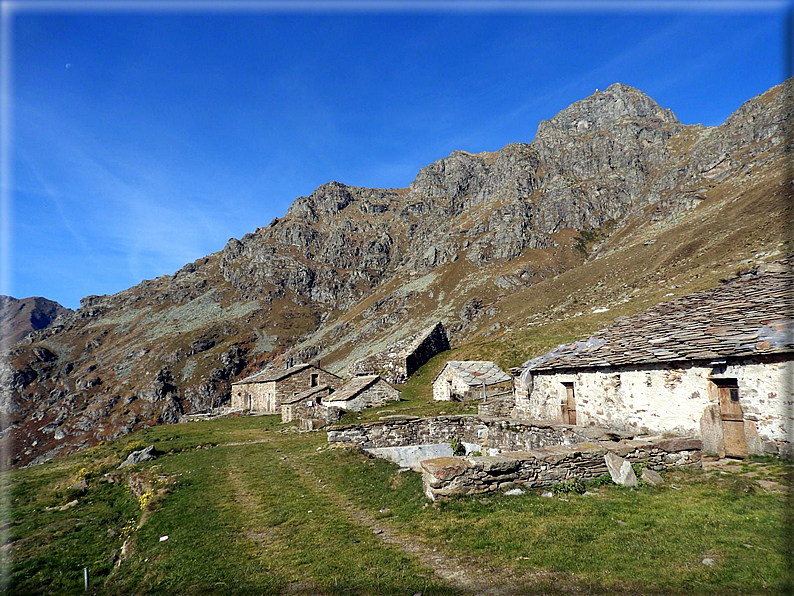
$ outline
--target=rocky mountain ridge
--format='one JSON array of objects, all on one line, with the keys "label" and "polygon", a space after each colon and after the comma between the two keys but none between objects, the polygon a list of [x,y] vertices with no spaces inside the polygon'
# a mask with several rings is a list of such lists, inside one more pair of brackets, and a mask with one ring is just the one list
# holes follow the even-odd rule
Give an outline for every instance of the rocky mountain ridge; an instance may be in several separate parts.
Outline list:
[{"label": "rocky mountain ridge", "polygon": [[16,343],[32,332],[40,330],[49,326],[60,316],[65,316],[73,311],[56,302],[42,297],[31,297],[19,299],[10,296],[0,295],[0,319],[2,323],[0,327],[0,345],[6,346]]},{"label": "rocky mountain ridge", "polygon": [[[122,435],[142,425],[175,422],[181,414],[218,406],[228,399],[230,382],[263,366],[319,358],[332,371],[344,373],[352,363],[442,319],[454,344],[508,332],[547,312],[527,312],[539,290],[577,270],[596,270],[597,260],[626,251],[640,251],[666,230],[711,218],[722,223],[727,209],[750,196],[778,197],[785,172],[784,152],[791,108],[791,81],[745,103],[719,128],[685,125],[639,90],[618,83],[576,103],[540,125],[533,143],[509,145],[498,151],[476,154],[458,151],[421,169],[408,189],[369,189],[331,182],[296,200],[284,216],[175,272],[110,296],[88,296],[77,311],[8,351],[0,373],[5,390],[0,410],[4,416],[3,440],[13,443],[13,465],[23,465]],[[770,259],[777,253],[776,230],[752,221],[757,242],[717,257],[717,242],[692,248],[703,251],[702,262],[741,261],[750,249],[766,248]]]}]

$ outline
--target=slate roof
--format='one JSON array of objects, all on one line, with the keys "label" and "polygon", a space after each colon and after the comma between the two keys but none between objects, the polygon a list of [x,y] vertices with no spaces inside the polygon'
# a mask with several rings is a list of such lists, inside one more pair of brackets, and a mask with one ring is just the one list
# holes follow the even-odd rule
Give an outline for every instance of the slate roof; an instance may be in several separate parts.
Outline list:
[{"label": "slate roof", "polygon": [[362,392],[376,384],[382,378],[378,375],[361,375],[353,378],[329,396],[322,401],[327,402],[347,401],[356,397]]},{"label": "slate roof", "polygon": [[400,355],[404,357],[416,351],[422,343],[426,341],[430,336],[439,326],[444,331],[442,322],[439,321],[419,332],[410,339],[410,343],[400,351]]},{"label": "slate roof", "polygon": [[292,404],[307,401],[318,393],[327,391],[327,390],[331,389],[329,385],[320,385],[292,396],[280,399],[281,405],[288,404]]},{"label": "slate roof", "polygon": [[[232,384],[241,384],[280,381],[296,373],[304,370],[308,368],[318,368],[311,363],[304,363],[287,369],[277,370],[268,370],[259,372],[240,380]],[[329,371],[322,371],[327,373]]]},{"label": "slate roof", "polygon": [[794,352],[794,316],[793,307],[794,277],[790,264],[780,262],[767,265],[765,273],[754,277],[747,276],[729,281],[716,288],[672,300],[630,317],[619,317],[613,324],[585,340],[560,346],[544,355],[524,363],[523,367],[533,372],[556,369],[589,368],[709,360]]},{"label": "slate roof", "polygon": [[[494,362],[488,361],[448,361],[444,368],[448,367],[452,368],[455,372],[464,382],[470,386],[476,386],[480,387],[484,384],[488,386],[504,382],[510,381],[512,378],[499,368]],[[436,379],[442,374],[440,372]]]}]

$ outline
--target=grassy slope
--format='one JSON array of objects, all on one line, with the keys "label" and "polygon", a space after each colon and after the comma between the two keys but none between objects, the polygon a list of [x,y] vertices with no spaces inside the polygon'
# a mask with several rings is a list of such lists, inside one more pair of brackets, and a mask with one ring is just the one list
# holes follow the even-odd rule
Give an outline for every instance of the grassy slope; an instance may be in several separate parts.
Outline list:
[{"label": "grassy slope", "polygon": [[[75,456],[9,474],[13,486],[11,518],[2,520],[13,541],[10,594],[57,594],[80,591],[83,565],[92,569],[93,593],[290,594],[443,594],[457,591],[434,577],[426,562],[382,540],[339,503],[340,497],[380,524],[442,556],[458,557],[473,570],[491,573],[495,585],[514,586],[523,593],[539,593],[547,588],[562,593],[779,593],[785,575],[782,493],[763,491],[754,480],[732,473],[680,471],[666,475],[676,487],[628,489],[600,486],[594,495],[547,499],[532,495],[458,499],[429,507],[422,493],[420,476],[348,451],[326,449],[324,433],[281,433],[275,417],[250,417],[152,428]],[[155,461],[113,472],[119,483],[100,481],[132,448],[153,443],[166,454]],[[141,512],[138,500],[126,489],[129,477],[167,479]],[[141,528],[131,532],[129,554],[117,569],[112,564],[123,543],[123,525],[143,520]],[[84,467],[91,487],[79,496],[65,488]],[[777,478],[783,473],[782,463],[764,465],[762,475]],[[43,510],[71,501],[76,495],[79,503],[67,511]],[[714,560],[713,567],[701,563],[707,557]]]}]

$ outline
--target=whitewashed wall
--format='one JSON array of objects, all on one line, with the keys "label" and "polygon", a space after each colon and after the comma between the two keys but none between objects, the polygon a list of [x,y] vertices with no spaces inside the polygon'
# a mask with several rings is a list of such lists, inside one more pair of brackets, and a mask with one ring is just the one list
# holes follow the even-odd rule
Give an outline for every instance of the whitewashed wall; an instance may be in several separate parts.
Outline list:
[{"label": "whitewashed wall", "polygon": [[[437,401],[448,401],[452,399],[452,395],[461,396],[466,396],[471,389],[469,385],[462,380],[455,372],[452,368],[447,366],[440,374],[433,384],[433,398]],[[452,384],[448,383],[451,378]]]},{"label": "whitewashed wall", "polygon": [[339,400],[333,401],[322,400],[322,405],[340,408],[345,410],[360,411],[369,405],[364,394],[360,394],[352,398],[344,401]]},{"label": "whitewashed wall", "polygon": [[[735,378],[738,382],[741,406],[748,426],[754,428],[761,442],[774,442],[778,448],[787,441],[788,431],[794,422],[791,417],[793,400],[791,379],[794,374],[794,362],[752,362],[715,369],[710,366],[625,368],[606,371],[590,371],[567,374],[537,373],[531,376],[531,386],[516,385],[516,415],[525,418],[562,422],[561,404],[566,400],[563,382],[574,382],[577,411],[577,425],[593,425],[653,433],[669,432],[696,437],[700,437],[700,420],[708,406],[718,405],[718,396],[709,378]],[[753,446],[758,440],[752,441],[752,428],[746,428],[750,452],[772,451],[771,446]]]}]

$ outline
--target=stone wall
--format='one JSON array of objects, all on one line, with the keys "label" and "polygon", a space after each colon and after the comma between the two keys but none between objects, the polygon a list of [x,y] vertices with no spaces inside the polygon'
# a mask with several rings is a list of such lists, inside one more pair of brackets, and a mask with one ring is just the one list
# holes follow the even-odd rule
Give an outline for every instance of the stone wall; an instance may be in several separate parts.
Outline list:
[{"label": "stone wall", "polygon": [[441,322],[438,322],[425,334],[416,339],[405,351],[404,355],[405,363],[405,371],[406,377],[410,376],[432,357],[451,348],[444,328]]},{"label": "stone wall", "polygon": [[607,452],[615,453],[633,463],[643,463],[656,471],[675,466],[700,466],[700,441],[693,439],[656,439],[613,442],[586,442],[575,445],[551,446],[519,452],[506,452],[493,456],[465,457],[442,457],[421,462],[425,495],[433,500],[443,496],[474,494],[504,489],[517,484],[530,488],[542,488],[576,478],[586,481],[594,479],[608,473],[605,458]]},{"label": "stone wall", "polygon": [[[322,399],[328,396],[331,392],[331,388],[326,386],[305,399],[298,401],[290,400],[291,403],[283,403],[281,407],[282,423],[287,423],[297,419],[321,417],[314,412],[319,407],[323,408],[325,406],[319,406]],[[311,402],[311,406],[307,405]]]},{"label": "stone wall", "polygon": [[454,438],[466,443],[479,446],[480,450],[512,451],[532,449],[552,445],[568,445],[591,440],[616,439],[622,436],[601,428],[551,424],[539,421],[481,418],[475,415],[458,415],[429,418],[401,417],[377,422],[330,427],[328,431],[328,443],[351,443],[363,448],[399,447],[448,443]]},{"label": "stone wall", "polygon": [[341,400],[340,399],[334,400],[332,395],[322,401],[323,405],[333,406],[347,410],[356,411],[360,411],[367,407],[381,405],[389,401],[400,400],[400,392],[394,388],[381,378],[377,382],[347,399]]},{"label": "stone wall", "polygon": [[343,380],[335,375],[319,368],[311,367],[300,371],[276,383],[276,398],[273,411],[280,411],[280,403],[281,399],[293,396],[320,385],[327,385],[335,390],[343,384]]},{"label": "stone wall", "polygon": [[471,392],[471,388],[456,372],[452,367],[447,364],[441,372],[433,382],[433,399],[437,401],[450,401],[455,397],[460,397],[467,395]]},{"label": "stone wall", "polygon": [[659,434],[666,432],[701,438],[701,420],[719,405],[712,379],[736,379],[739,387],[739,397],[745,423],[745,433],[749,452],[790,454],[791,446],[787,441],[794,423],[791,415],[794,397],[790,380],[794,375],[794,363],[777,358],[767,358],[728,364],[718,368],[707,365],[679,367],[673,365],[581,371],[568,373],[540,372],[532,375],[530,387],[516,384],[516,415],[556,422],[561,421],[561,405],[565,399],[564,381],[574,384],[578,425],[594,424],[629,431]]},{"label": "stone wall", "polygon": [[510,418],[515,404],[513,394],[511,392],[500,396],[489,397],[483,402],[478,405],[478,414],[480,417],[503,418]]},{"label": "stone wall", "polygon": [[243,411],[260,412],[275,412],[273,404],[274,396],[276,392],[276,384],[273,380],[269,382],[250,383],[232,384],[232,395],[231,404],[234,409]]},{"label": "stone wall", "polygon": [[389,401],[400,400],[400,392],[382,379],[380,379],[373,385],[362,392],[365,398],[366,405],[369,406],[381,405]]}]

